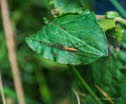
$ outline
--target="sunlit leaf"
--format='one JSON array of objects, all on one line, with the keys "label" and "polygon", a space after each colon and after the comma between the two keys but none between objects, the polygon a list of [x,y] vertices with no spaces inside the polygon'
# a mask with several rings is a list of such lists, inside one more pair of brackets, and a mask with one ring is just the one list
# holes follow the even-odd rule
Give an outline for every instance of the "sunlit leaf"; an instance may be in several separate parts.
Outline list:
[{"label": "sunlit leaf", "polygon": [[102,20],[98,20],[99,25],[100,25],[105,32],[108,30],[116,27],[116,21],[113,19],[100,19]]},{"label": "sunlit leaf", "polygon": [[114,11],[108,11],[110,12],[106,12],[106,17],[110,19],[117,18],[115,17],[120,17],[119,13]]}]

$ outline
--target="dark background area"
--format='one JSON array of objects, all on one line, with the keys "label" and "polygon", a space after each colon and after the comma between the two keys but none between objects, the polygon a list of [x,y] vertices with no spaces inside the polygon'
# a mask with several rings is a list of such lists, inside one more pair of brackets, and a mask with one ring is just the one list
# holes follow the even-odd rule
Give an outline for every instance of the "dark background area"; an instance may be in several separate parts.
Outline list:
[{"label": "dark background area", "polygon": [[[110,11],[117,11],[117,10],[112,4],[110,1],[111,0],[96,0],[94,1],[95,9],[96,14],[105,14],[105,12]],[[116,0],[124,7],[122,8],[126,9],[126,4],[125,0]]]}]

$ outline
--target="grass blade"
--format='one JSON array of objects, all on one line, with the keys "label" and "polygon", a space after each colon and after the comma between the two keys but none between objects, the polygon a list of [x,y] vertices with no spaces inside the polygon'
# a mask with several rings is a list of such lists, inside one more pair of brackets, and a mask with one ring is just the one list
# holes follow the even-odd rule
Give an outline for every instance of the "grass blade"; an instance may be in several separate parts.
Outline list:
[{"label": "grass blade", "polygon": [[2,98],[3,104],[6,104],[5,95],[4,96],[3,85],[1,76],[1,72],[0,74],[0,90]]},{"label": "grass blade", "polygon": [[117,0],[110,0],[110,1],[121,14],[126,18],[126,12],[123,7],[119,4]]}]

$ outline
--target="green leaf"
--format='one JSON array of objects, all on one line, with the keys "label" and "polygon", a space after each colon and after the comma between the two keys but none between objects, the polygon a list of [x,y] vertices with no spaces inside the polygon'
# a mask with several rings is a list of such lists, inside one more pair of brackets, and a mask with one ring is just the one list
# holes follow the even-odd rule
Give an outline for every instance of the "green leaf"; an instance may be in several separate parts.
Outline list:
[{"label": "green leaf", "polygon": [[54,6],[55,10],[54,8],[53,13],[55,15],[59,15],[71,13],[81,13],[82,11],[83,6],[82,5],[81,0],[53,0],[52,2]]},{"label": "green leaf", "polygon": [[110,19],[113,19],[117,17],[120,17],[119,13],[114,11],[108,11],[110,12],[106,12],[106,17]]},{"label": "green leaf", "polygon": [[96,18],[94,13],[91,13],[87,10],[81,14],[77,15],[68,15],[63,17],[57,18],[53,21],[47,25],[41,30],[36,34],[30,37],[27,37],[26,40],[27,43],[30,48],[40,54],[45,58],[48,59],[64,64],[88,64],[94,61],[100,57],[108,55],[107,54],[107,46],[106,39],[105,35],[103,31],[97,22]]},{"label": "green leaf", "polygon": [[[121,41],[123,34],[123,28],[121,27],[117,27],[113,28],[109,30],[106,32],[106,35],[109,39],[111,37],[117,41],[114,42],[118,43],[116,42],[121,42]],[[109,40],[112,41],[112,40],[113,39]]]},{"label": "green leaf", "polygon": [[98,20],[99,25],[100,25],[105,32],[108,30],[116,27],[116,21],[113,19],[100,19],[102,20]]},{"label": "green leaf", "polygon": [[123,34],[123,29],[120,27],[116,27],[115,30],[115,36],[118,42],[122,42],[121,41]]}]

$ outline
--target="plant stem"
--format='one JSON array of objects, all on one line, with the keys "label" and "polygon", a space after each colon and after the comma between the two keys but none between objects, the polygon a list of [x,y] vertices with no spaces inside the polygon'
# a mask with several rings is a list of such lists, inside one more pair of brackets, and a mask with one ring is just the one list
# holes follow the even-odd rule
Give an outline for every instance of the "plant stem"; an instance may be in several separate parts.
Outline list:
[{"label": "plant stem", "polygon": [[76,104],[80,104],[80,99],[78,93],[73,89],[74,94],[75,93],[77,100],[78,103]]},{"label": "plant stem", "polygon": [[76,77],[82,84],[87,90],[91,95],[91,96],[95,98],[95,100],[99,103],[97,104],[102,104],[102,103],[95,93],[93,91],[89,86],[85,80],[84,81],[84,77],[83,79],[82,77],[75,67],[70,65],[68,65],[70,69],[71,69],[73,73]]},{"label": "plant stem", "polygon": [[6,40],[8,51],[8,56],[10,61],[10,65],[12,70],[13,78],[16,91],[18,98],[18,103],[21,104],[25,104],[25,100],[24,96],[23,87],[21,81],[21,80],[18,64],[16,54],[16,45],[14,37],[15,36],[15,32],[13,31],[12,24],[9,14],[9,11],[8,4],[7,0],[0,0],[1,13],[3,24],[5,34]]},{"label": "plant stem", "polygon": [[96,15],[96,18],[99,19],[105,19],[105,15]]},{"label": "plant stem", "polygon": [[105,97],[111,104],[115,104],[114,103],[111,97],[104,91],[97,85],[94,86],[100,91],[103,96],[105,96]]},{"label": "plant stem", "polygon": [[126,25],[126,20],[122,18],[118,17],[116,17],[115,20],[116,21],[121,23],[125,25]]},{"label": "plant stem", "polygon": [[[119,22],[125,25],[126,25],[126,20],[120,17],[116,17],[113,19],[117,22]],[[109,19],[104,16],[106,15],[96,15],[96,17],[98,20],[107,19]]]},{"label": "plant stem", "polygon": [[0,74],[0,89],[2,98],[3,104],[6,104],[5,96],[4,93],[2,80],[1,73]]},{"label": "plant stem", "polygon": [[39,67],[36,69],[35,70],[36,78],[37,80],[40,92],[40,94],[43,99],[42,99],[45,103],[46,104],[51,104],[52,100],[51,93],[48,87],[43,73],[40,69]]},{"label": "plant stem", "polygon": [[110,0],[110,1],[121,14],[126,18],[126,12],[123,7],[119,4],[117,0]]}]

